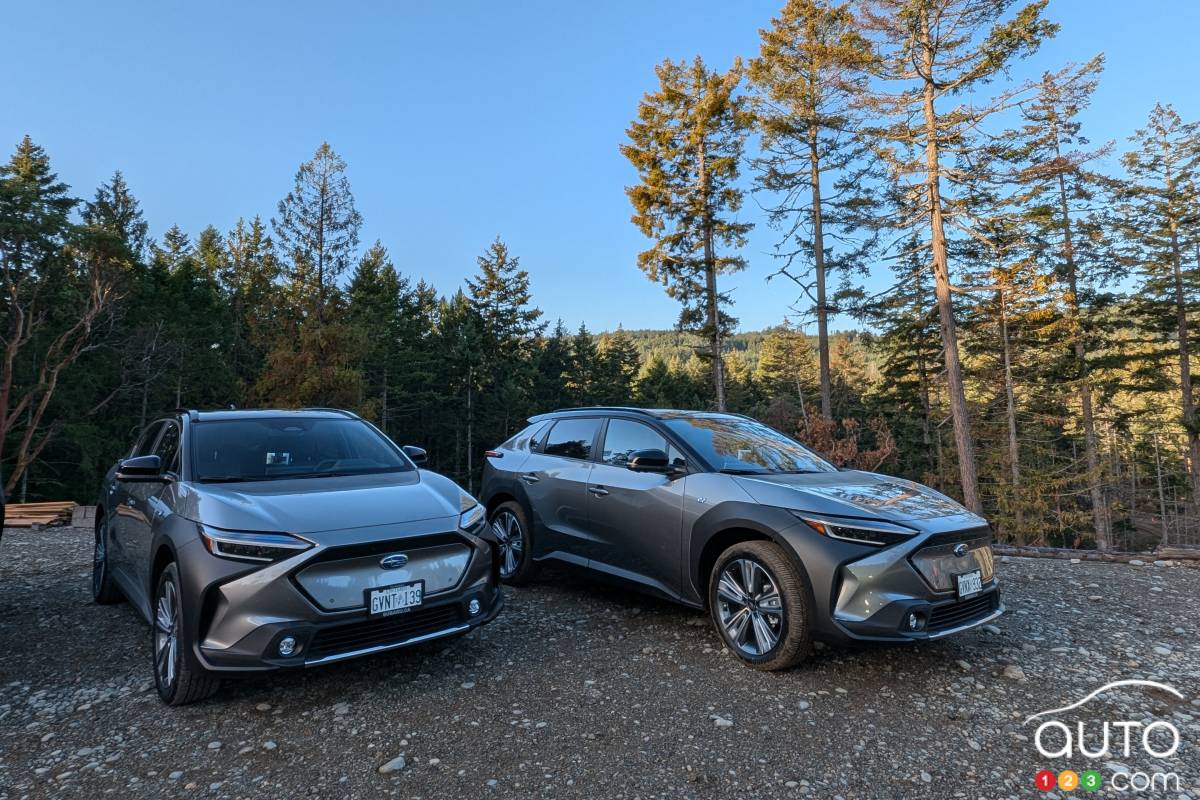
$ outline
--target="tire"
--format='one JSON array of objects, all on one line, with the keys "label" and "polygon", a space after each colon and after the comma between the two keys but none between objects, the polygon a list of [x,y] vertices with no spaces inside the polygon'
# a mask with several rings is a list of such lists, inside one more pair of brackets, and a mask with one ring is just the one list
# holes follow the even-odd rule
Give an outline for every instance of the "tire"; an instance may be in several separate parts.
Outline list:
[{"label": "tire", "polygon": [[111,574],[108,561],[108,524],[107,517],[102,516],[96,523],[93,560],[92,593],[94,602],[103,605],[113,604],[121,601],[123,597]]},{"label": "tire", "polygon": [[501,554],[500,575],[502,582],[516,586],[524,585],[536,578],[537,566],[532,557],[532,536],[531,529],[524,511],[516,501],[508,501],[498,506],[492,512],[490,519],[492,530],[498,541]]},{"label": "tire", "polygon": [[[811,633],[810,588],[802,574],[777,544],[765,541],[748,541],[733,545],[720,554],[710,574],[708,595],[710,612],[713,623],[726,646],[745,664],[756,669],[767,671],[787,669],[801,662],[811,651]],[[751,584],[748,598],[745,590],[747,581]]]},{"label": "tire", "polygon": [[152,651],[152,665],[158,694],[164,703],[173,706],[185,705],[205,699],[215,693],[220,685],[219,679],[200,665],[191,651],[191,644],[182,623],[183,614],[181,586],[177,566],[171,562],[162,570],[157,581],[152,609],[151,639]]}]

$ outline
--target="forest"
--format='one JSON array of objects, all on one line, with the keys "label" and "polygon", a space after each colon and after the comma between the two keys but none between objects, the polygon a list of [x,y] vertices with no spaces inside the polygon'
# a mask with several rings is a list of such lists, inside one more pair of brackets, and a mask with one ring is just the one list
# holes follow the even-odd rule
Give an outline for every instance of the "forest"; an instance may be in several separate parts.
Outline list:
[{"label": "forest", "polygon": [[[81,196],[58,177],[52,155],[27,135],[0,169],[0,463],[9,500],[71,499],[92,503],[102,477],[146,421],[177,408],[334,406],[356,410],[399,443],[427,447],[432,467],[476,489],[482,452],[517,432],[530,414],[567,406],[609,404],[725,410],[752,415],[796,437],[841,466],[877,470],[928,483],[987,516],[1002,541],[1106,550],[1200,543],[1200,442],[1191,365],[1200,303],[1200,124],[1150,99],[1145,124],[1120,141],[1093,142],[1082,121],[1103,73],[1104,55],[1040,75],[1022,74],[1022,60],[1059,32],[1041,0],[1025,5],[993,0],[786,0],[752,52],[725,69],[697,59],[659,64],[643,98],[630,97],[630,127],[618,146],[636,174],[625,192],[647,248],[629,265],[680,304],[674,330],[570,330],[536,300],[528,273],[501,236],[485,243],[462,288],[446,296],[393,260],[384,242],[364,242],[346,164],[329,143],[320,143],[273,208],[248,215],[231,229],[150,231],[135,192],[120,173]],[[773,231],[777,251],[752,269],[794,296],[796,314],[766,331],[739,331],[722,280],[750,267],[745,237],[757,225]]]}]

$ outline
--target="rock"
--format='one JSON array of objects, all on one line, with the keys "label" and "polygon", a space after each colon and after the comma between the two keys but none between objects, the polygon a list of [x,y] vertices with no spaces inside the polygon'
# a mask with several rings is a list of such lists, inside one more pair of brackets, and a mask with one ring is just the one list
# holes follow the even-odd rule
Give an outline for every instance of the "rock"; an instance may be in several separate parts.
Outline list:
[{"label": "rock", "polygon": [[1161,656],[1168,656],[1172,654],[1172,649],[1168,646],[1163,645],[1159,644],[1161,645],[1156,645],[1153,649],[1154,653]]},{"label": "rock", "polygon": [[1004,677],[1014,680],[1024,680],[1026,676],[1021,667],[1015,664],[1010,664],[1004,668],[1003,673]]},{"label": "rock", "polygon": [[989,624],[982,626],[982,630],[990,634],[994,635],[998,635],[1001,633],[1001,629],[993,624]]},{"label": "rock", "polygon": [[711,715],[716,727],[732,727],[734,724],[732,720],[718,715]]},{"label": "rock", "polygon": [[964,660],[960,660],[956,662],[960,669],[967,671],[971,670],[971,665]]},{"label": "rock", "polygon": [[921,780],[925,783],[931,783],[932,779],[931,774],[925,771],[921,771],[920,776]]},{"label": "rock", "polygon": [[1141,560],[1137,559],[1133,559],[1126,563],[1132,566],[1144,566],[1145,562]]},{"label": "rock", "polygon": [[348,714],[350,710],[349,704],[344,702],[339,702],[333,706],[333,713],[337,716],[343,716]]},{"label": "rock", "polygon": [[1109,761],[1104,763],[1105,768],[1115,773],[1119,772],[1130,773],[1131,771],[1129,767],[1120,762],[1113,761]]},{"label": "rock", "polygon": [[271,704],[265,702],[261,702],[255,705],[255,709],[258,711],[263,712],[271,710],[272,707]]},{"label": "rock", "polygon": [[441,763],[440,759],[435,757],[436,758],[430,758],[428,761],[429,766],[437,766]]},{"label": "rock", "polygon": [[802,700],[798,702],[798,707],[800,711],[805,711],[811,708],[811,703],[806,700]]},{"label": "rock", "polygon": [[168,778],[173,781],[178,780],[182,778],[184,774],[182,771],[176,770],[169,773]]},{"label": "rock", "polygon": [[1099,595],[1092,595],[1088,597],[1088,601],[1097,602],[1101,601],[1105,598]]},{"label": "rock", "polygon": [[264,750],[272,751],[276,749],[278,745],[275,741],[269,740],[264,742],[262,746]]},{"label": "rock", "polygon": [[1153,562],[1153,566],[1160,567],[1168,567],[1173,566],[1174,562],[1170,560],[1157,560]]},{"label": "rock", "polygon": [[972,750],[977,752],[982,750],[981,746],[978,742],[973,739],[968,739],[967,741],[968,745]]},{"label": "rock", "polygon": [[399,755],[381,765],[378,769],[379,774],[387,774],[399,771],[405,769],[406,765],[406,760],[404,755]]},{"label": "rock", "polygon": [[1151,592],[1160,593],[1163,591],[1163,587],[1154,586],[1150,587],[1149,591]]},{"label": "rock", "polygon": [[461,688],[469,690],[475,688],[476,684],[474,681],[466,681],[461,684]]},{"label": "rock", "polygon": [[222,748],[222,742],[218,741],[212,741],[207,745],[207,749],[214,751],[218,750]]}]

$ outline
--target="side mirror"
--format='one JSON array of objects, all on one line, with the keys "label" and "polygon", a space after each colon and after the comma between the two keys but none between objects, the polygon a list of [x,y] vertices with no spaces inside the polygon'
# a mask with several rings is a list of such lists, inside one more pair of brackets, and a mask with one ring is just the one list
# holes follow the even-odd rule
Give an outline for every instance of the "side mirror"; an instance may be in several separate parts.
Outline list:
[{"label": "side mirror", "polygon": [[411,445],[404,445],[401,449],[417,467],[425,467],[428,462],[428,457],[426,449]]},{"label": "side mirror", "polygon": [[669,463],[667,454],[663,450],[653,449],[632,452],[627,465],[629,469],[638,472],[644,472],[668,474],[674,471]]},{"label": "side mirror", "polygon": [[119,463],[116,475],[116,480],[128,482],[156,482],[165,480],[162,471],[162,465],[160,456],[152,454],[124,459]]}]

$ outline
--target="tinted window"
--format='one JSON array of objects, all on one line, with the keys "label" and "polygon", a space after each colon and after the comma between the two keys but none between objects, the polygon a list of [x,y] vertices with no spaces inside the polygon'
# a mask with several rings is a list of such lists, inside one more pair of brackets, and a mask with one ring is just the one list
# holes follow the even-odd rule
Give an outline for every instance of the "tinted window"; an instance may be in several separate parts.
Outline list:
[{"label": "tinted window", "polygon": [[506,449],[518,451],[529,451],[533,442],[537,441],[541,434],[545,429],[548,423],[546,421],[542,421],[529,426],[517,434],[501,445],[501,449]]},{"label": "tinted window", "polygon": [[169,422],[154,452],[160,457],[163,471],[178,473],[179,469],[178,455],[179,455],[180,434],[179,425]]},{"label": "tinted window", "polygon": [[665,424],[717,470],[749,474],[821,472],[837,471],[834,467],[791,438],[763,424],[751,419],[731,416],[706,415],[668,419]]},{"label": "tinted window", "polygon": [[233,420],[198,422],[192,426],[192,458],[197,480],[224,481],[302,478],[409,471],[412,467],[383,436],[362,421],[351,419],[303,418],[246,418]]},{"label": "tinted window", "polygon": [[134,457],[151,454],[156,439],[163,424],[163,421],[156,421],[147,427],[139,438],[130,452],[130,457]]},{"label": "tinted window", "polygon": [[595,418],[587,419],[566,419],[556,422],[550,431],[543,449],[545,454],[586,460],[590,458],[593,444],[600,420]]},{"label": "tinted window", "polygon": [[609,421],[605,436],[602,457],[603,462],[615,466],[627,466],[629,459],[635,451],[653,449],[665,452],[669,449],[665,437],[643,423],[614,418]]}]

